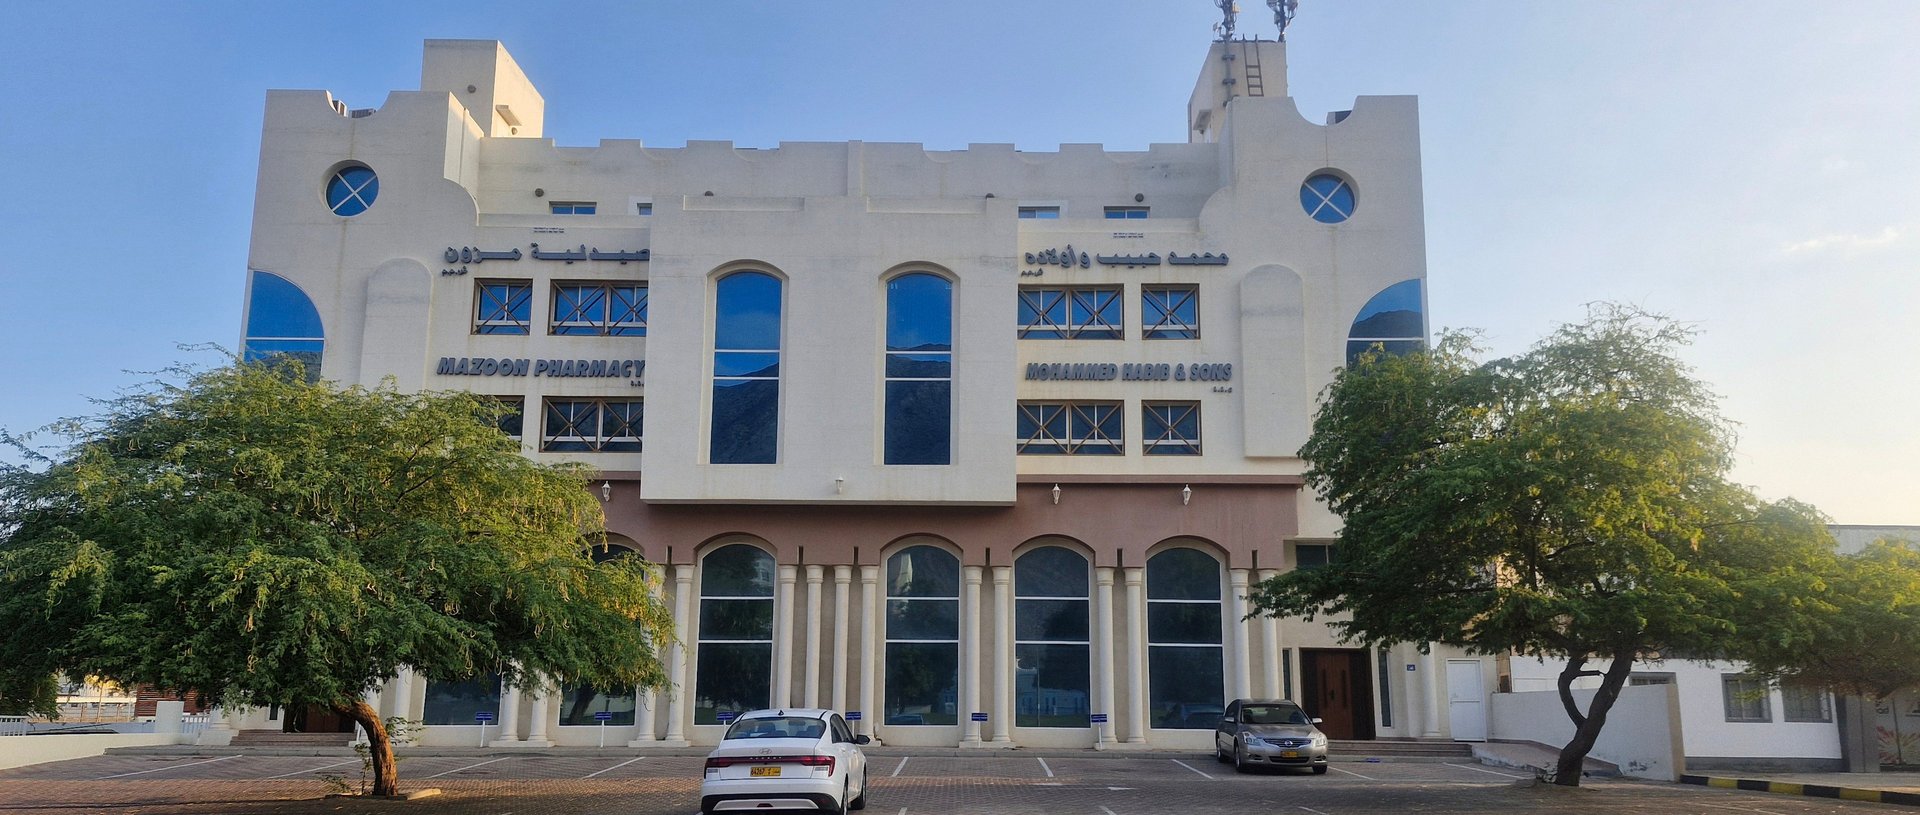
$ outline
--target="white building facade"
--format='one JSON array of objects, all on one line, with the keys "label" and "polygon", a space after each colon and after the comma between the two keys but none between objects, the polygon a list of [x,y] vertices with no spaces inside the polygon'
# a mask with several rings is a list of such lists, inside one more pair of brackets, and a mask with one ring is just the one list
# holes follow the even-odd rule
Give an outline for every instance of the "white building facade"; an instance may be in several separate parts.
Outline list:
[{"label": "white building facade", "polygon": [[565,687],[541,692],[403,676],[379,693],[382,713],[425,721],[425,743],[515,745],[716,742],[727,713],[766,706],[826,706],[858,714],[861,731],[903,745],[1201,747],[1229,699],[1283,695],[1302,700],[1338,739],[1484,737],[1485,721],[1452,721],[1445,673],[1491,691],[1492,660],[1454,664],[1407,646],[1369,650],[1339,645],[1323,623],[1244,618],[1250,583],[1329,560],[1338,522],[1303,486],[1301,459],[1315,396],[1350,353],[1376,342],[1400,350],[1426,341],[1424,236],[1417,108],[1413,97],[1363,97],[1322,124],[1304,120],[1287,94],[1282,42],[1218,41],[1207,52],[1186,116],[1191,141],[1124,153],[1081,144],[1042,154],[991,143],[935,152],[916,144],[786,143],[769,150],[708,141],[661,149],[622,139],[574,149],[543,139],[544,99],[496,41],[428,41],[420,91],[394,91],[377,110],[348,110],[322,90],[269,93],[255,210],[244,343],[248,356],[294,353],[335,382],[482,392],[523,406],[516,433],[527,456],[597,466],[611,535],[603,556],[634,555],[662,565],[680,642],[668,655],[673,688],[653,694]]}]

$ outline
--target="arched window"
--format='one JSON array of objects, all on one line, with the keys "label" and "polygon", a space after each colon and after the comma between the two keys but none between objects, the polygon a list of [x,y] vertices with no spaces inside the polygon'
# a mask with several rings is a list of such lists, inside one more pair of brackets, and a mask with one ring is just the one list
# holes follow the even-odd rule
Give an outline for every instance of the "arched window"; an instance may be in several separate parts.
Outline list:
[{"label": "arched window", "polygon": [[952,282],[930,273],[911,273],[892,278],[887,284],[887,324],[885,361],[885,383],[884,464],[942,465],[951,463],[952,308]]},{"label": "arched window", "polygon": [[719,724],[718,711],[742,712],[768,707],[771,694],[775,567],[774,558],[762,549],[748,544],[731,544],[714,549],[702,559],[694,712],[696,724]]},{"label": "arched window", "polygon": [[1017,558],[1014,565],[1016,690],[1015,725],[1025,727],[1088,727],[1090,706],[1089,563],[1081,554],[1061,546],[1035,548]]},{"label": "arched window", "polygon": [[1347,345],[1348,366],[1353,365],[1361,354],[1377,343],[1387,352],[1398,354],[1419,350],[1425,346],[1426,337],[1421,279],[1410,279],[1385,288],[1368,301],[1358,314],[1352,324]]},{"label": "arched window", "polygon": [[242,359],[252,362],[282,356],[302,362],[308,381],[318,381],[323,354],[324,332],[318,312],[310,299],[294,284],[279,275],[256,270],[250,273],[248,303],[242,349]]},{"label": "arched window", "polygon": [[710,447],[710,462],[718,464],[775,463],[777,450],[782,320],[782,281],[764,272],[746,271],[729,274],[716,283],[713,382]]},{"label": "arched window", "polygon": [[886,580],[885,673],[884,721],[888,725],[955,725],[958,721],[957,680],[958,676],[960,567],[957,558],[947,551],[927,544],[901,549],[888,559]]},{"label": "arched window", "polygon": [[[605,724],[612,726],[632,726],[635,722],[636,695],[632,689],[605,691],[586,684],[564,687],[561,697],[558,724],[562,726],[601,726],[595,714],[605,712],[612,716]],[[620,543],[601,541],[589,547],[587,555],[595,563],[605,563],[626,558],[641,558],[640,552]]]},{"label": "arched window", "polygon": [[1177,729],[1211,729],[1217,726],[1224,712],[1222,591],[1219,562],[1204,552],[1188,548],[1172,548],[1151,557],[1147,563],[1147,627],[1151,716],[1153,727]]}]

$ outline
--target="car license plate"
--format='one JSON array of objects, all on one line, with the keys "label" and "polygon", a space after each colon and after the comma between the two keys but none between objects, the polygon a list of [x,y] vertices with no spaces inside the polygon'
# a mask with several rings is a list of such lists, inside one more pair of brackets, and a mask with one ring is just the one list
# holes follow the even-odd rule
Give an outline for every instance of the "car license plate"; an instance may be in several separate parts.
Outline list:
[{"label": "car license plate", "polygon": [[1288,759],[1294,759],[1299,757],[1299,752],[1295,750],[1288,750],[1280,753],[1280,757]]},{"label": "car license plate", "polygon": [[781,768],[777,766],[758,766],[750,768],[750,777],[777,777],[781,775]]}]

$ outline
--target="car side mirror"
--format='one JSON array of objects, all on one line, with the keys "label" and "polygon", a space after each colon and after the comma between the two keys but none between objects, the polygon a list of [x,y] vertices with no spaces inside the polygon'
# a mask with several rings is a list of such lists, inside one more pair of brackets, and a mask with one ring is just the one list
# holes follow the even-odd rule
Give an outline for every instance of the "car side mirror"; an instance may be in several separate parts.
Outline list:
[{"label": "car side mirror", "polygon": [[866,735],[856,735],[854,738],[853,743],[860,745],[865,745],[871,743],[871,738]]},{"label": "car side mirror", "polygon": [[1323,723],[1323,719],[1319,717],[1315,717],[1310,719],[1310,723],[1316,725]]}]

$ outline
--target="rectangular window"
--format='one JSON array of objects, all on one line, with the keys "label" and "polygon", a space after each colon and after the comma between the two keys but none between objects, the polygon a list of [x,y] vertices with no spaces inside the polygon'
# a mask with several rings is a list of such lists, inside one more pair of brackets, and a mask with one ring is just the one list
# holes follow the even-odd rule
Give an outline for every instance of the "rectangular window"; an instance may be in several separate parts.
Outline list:
[{"label": "rectangular window", "polygon": [[1122,403],[1117,401],[1058,402],[1054,401],[1021,401],[1018,406],[1017,431],[1017,453],[1030,455],[1123,455],[1124,425],[1121,412]]},{"label": "rectangular window", "polygon": [[524,419],[524,397],[494,397],[506,411],[497,417],[497,427],[504,433],[516,439],[522,438]]},{"label": "rectangular window", "polygon": [[1201,454],[1200,403],[1196,401],[1174,402],[1143,402],[1143,423],[1144,455],[1197,455]]},{"label": "rectangular window", "polygon": [[531,317],[531,281],[481,280],[476,282],[475,310],[473,333],[477,335],[529,335]]},{"label": "rectangular window", "polygon": [[642,400],[550,399],[545,401],[541,450],[552,452],[640,452],[642,448],[643,404]]},{"label": "rectangular window", "polygon": [[636,211],[636,215],[643,216],[651,216],[653,213],[653,205],[649,202],[637,202],[635,205]]},{"label": "rectangular window", "polygon": [[1322,568],[1331,563],[1333,558],[1332,545],[1323,544],[1295,543],[1296,569],[1315,569]]},{"label": "rectangular window", "polygon": [[1293,671],[1292,648],[1282,648],[1281,653],[1282,681],[1282,698],[1290,699],[1294,698],[1293,691]]},{"label": "rectangular window", "polygon": [[1109,206],[1104,209],[1105,219],[1148,219],[1149,208],[1145,206]]},{"label": "rectangular window", "polygon": [[1811,722],[1824,723],[1833,721],[1831,697],[1824,689],[1792,684],[1784,684],[1781,689],[1782,695],[1784,720],[1788,722]]},{"label": "rectangular window", "polygon": [[1671,673],[1631,673],[1628,679],[1628,686],[1661,686],[1674,684],[1675,675]]},{"label": "rectangular window", "polygon": [[601,726],[601,722],[594,714],[601,712],[611,713],[611,718],[605,722],[605,726],[633,726],[635,718],[635,693],[631,690],[610,693],[601,691],[589,685],[577,685],[566,687],[560,700],[561,708],[558,722],[560,726]]},{"label": "rectangular window", "polygon": [[556,201],[550,203],[550,214],[557,215],[595,215],[597,208],[597,202],[566,202]]},{"label": "rectangular window", "polygon": [[1118,286],[1096,287],[1021,287],[1018,312],[1019,326],[1018,337],[1024,339],[1123,339],[1122,289]]},{"label": "rectangular window", "polygon": [[1197,311],[1197,287],[1192,285],[1144,285],[1142,289],[1143,339],[1199,339]]},{"label": "rectangular window", "polygon": [[648,288],[647,283],[623,281],[602,283],[556,282],[553,288],[550,330],[552,335],[587,336],[647,336]]},{"label": "rectangular window", "polygon": [[497,720],[500,704],[500,681],[497,674],[489,673],[468,681],[427,681],[422,712],[422,723],[429,725],[459,725],[476,726],[481,723],[475,718],[477,713],[493,714],[495,720],[489,724],[502,724]]},{"label": "rectangular window", "polygon": [[1020,206],[1018,210],[1018,218],[1023,219],[1059,219],[1062,209],[1058,206]]},{"label": "rectangular window", "polygon": [[1390,651],[1385,647],[1378,647],[1377,652],[1377,660],[1376,671],[1378,677],[1379,693],[1380,724],[1383,728],[1393,726],[1392,714],[1391,685],[1390,679],[1393,675],[1390,669]]},{"label": "rectangular window", "polygon": [[1772,722],[1768,687],[1756,678],[1741,674],[1723,674],[1723,695],[1726,722]]}]

